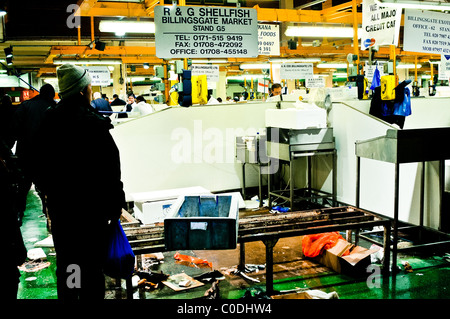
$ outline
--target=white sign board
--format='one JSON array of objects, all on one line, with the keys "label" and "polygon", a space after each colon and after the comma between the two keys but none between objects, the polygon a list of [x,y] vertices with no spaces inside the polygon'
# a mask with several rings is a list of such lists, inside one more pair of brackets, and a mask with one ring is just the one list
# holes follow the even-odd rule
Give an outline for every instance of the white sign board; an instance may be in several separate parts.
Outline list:
[{"label": "white sign board", "polygon": [[107,66],[92,66],[88,67],[84,67],[84,69],[86,69],[90,76],[92,80],[91,85],[94,86],[109,86],[110,84],[110,72]]},{"label": "white sign board", "polygon": [[300,79],[313,78],[313,64],[311,63],[282,63],[280,69],[280,75],[281,79]]},{"label": "white sign board", "polygon": [[319,77],[317,78],[306,78],[305,81],[305,86],[308,88],[318,88],[325,87],[325,80],[323,77]]},{"label": "white sign board", "polygon": [[191,67],[192,75],[207,75],[207,81],[210,82],[218,82],[219,80],[219,66],[217,65],[211,65],[193,64]]},{"label": "white sign board", "polygon": [[191,67],[192,75],[206,75],[207,77],[207,83],[208,89],[215,89],[216,87],[216,82],[219,82],[219,66],[217,65],[209,65],[193,64]]},{"label": "white sign board", "polygon": [[157,6],[156,5],[154,12],[156,57],[168,59],[177,58],[210,58],[225,57],[233,58],[258,56],[258,30],[256,9],[251,9],[224,7]]},{"label": "white sign board", "polygon": [[259,55],[273,55],[280,56],[280,44],[279,29],[279,25],[262,24],[258,24],[258,43]]},{"label": "white sign board", "polygon": [[368,80],[370,82],[372,82],[375,70],[378,68],[379,74],[380,72],[380,77],[384,75],[384,68],[382,63],[378,62],[380,64],[376,65],[370,65],[366,63],[364,68],[365,76]]},{"label": "white sign board", "polygon": [[382,8],[373,0],[363,0],[362,17],[361,46],[362,51],[376,45],[397,45],[398,43],[399,34],[402,12],[402,8],[388,8],[390,7]]},{"label": "white sign board", "polygon": [[407,51],[420,52],[435,54],[450,54],[450,15],[448,14],[421,10],[405,9],[404,26],[404,31],[403,50]]},{"label": "white sign board", "polygon": [[450,76],[450,61],[446,56],[442,55],[441,56],[441,62],[439,65],[438,69],[439,71],[438,76],[438,80],[449,80]]}]

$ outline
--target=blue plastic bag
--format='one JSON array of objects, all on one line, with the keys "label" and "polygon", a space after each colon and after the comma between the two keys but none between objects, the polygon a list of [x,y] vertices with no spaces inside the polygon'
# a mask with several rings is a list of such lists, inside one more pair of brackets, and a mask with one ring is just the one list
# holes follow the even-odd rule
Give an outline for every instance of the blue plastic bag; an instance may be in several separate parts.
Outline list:
[{"label": "blue plastic bag", "polygon": [[402,102],[397,103],[396,102],[394,106],[394,110],[393,114],[396,115],[403,116],[407,116],[411,115],[412,111],[411,110],[411,103],[410,92],[409,88],[405,87],[404,90],[404,98]]},{"label": "blue plastic bag", "polygon": [[119,220],[117,220],[116,224],[112,225],[109,234],[106,259],[104,265],[104,273],[113,278],[121,278],[126,279],[130,277],[134,271],[135,257],[125,233],[124,232]]},{"label": "blue plastic bag", "polygon": [[381,85],[381,78],[380,73],[378,69],[378,64],[377,67],[375,69],[371,85],[370,89],[373,90]]}]

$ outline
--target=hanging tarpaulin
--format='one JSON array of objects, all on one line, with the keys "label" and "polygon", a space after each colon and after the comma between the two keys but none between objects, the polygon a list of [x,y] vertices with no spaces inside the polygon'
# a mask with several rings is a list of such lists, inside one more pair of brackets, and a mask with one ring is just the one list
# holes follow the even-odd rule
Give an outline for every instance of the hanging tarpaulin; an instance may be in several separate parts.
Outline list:
[{"label": "hanging tarpaulin", "polygon": [[372,46],[385,45],[393,45],[397,46],[398,42],[399,34],[402,12],[402,8],[381,7],[373,0],[364,0],[362,6],[362,20],[361,43],[361,49],[365,50]]}]

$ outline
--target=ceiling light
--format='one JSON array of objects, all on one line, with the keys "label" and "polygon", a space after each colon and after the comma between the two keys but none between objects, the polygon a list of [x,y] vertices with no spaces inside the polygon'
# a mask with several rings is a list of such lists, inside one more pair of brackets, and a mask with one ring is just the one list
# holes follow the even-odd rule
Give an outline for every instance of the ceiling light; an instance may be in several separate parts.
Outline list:
[{"label": "ceiling light", "polygon": [[[299,37],[314,37],[316,38],[320,37],[335,38],[353,38],[354,31],[352,27],[318,27],[296,26],[288,26],[288,27],[285,33],[286,36]],[[358,29],[358,39],[360,36],[362,29]]]},{"label": "ceiling light", "polygon": [[119,59],[101,59],[103,60],[95,59],[54,59],[52,64],[63,64],[67,63],[79,65],[88,65],[86,64],[95,65],[110,65],[121,64],[123,60]]},{"label": "ceiling light", "polygon": [[439,10],[443,11],[450,10],[450,4],[442,1],[417,1],[397,0],[374,0],[380,7],[388,7],[405,8],[412,9],[435,10]]},{"label": "ceiling light", "polygon": [[154,22],[140,21],[121,21],[101,20],[99,26],[99,30],[102,32],[113,32],[117,35],[125,35],[125,33],[155,33],[155,26]]},{"label": "ceiling light", "polygon": [[[400,64],[395,67],[398,69],[413,69],[415,68],[415,64]],[[422,65],[421,64],[417,64],[417,67],[418,69],[421,68]]]},{"label": "ceiling light", "polygon": [[240,65],[240,69],[270,69],[270,64],[268,63],[262,64],[244,63]]},{"label": "ceiling light", "polygon": [[334,73],[333,76],[338,77],[346,77],[348,76],[347,73],[337,72],[338,73]]},{"label": "ceiling light", "polygon": [[266,75],[258,74],[253,74],[251,75],[246,75],[228,76],[225,78],[228,80],[237,80],[252,79],[250,78],[257,79],[263,79],[268,77]]},{"label": "ceiling light", "polygon": [[341,63],[321,63],[317,65],[317,68],[331,68],[340,69],[347,68],[347,64]]},{"label": "ceiling light", "polygon": [[149,63],[144,63],[143,66],[144,69],[149,69],[150,67]]},{"label": "ceiling light", "polygon": [[0,10],[0,16],[5,16],[7,13],[5,10]]}]

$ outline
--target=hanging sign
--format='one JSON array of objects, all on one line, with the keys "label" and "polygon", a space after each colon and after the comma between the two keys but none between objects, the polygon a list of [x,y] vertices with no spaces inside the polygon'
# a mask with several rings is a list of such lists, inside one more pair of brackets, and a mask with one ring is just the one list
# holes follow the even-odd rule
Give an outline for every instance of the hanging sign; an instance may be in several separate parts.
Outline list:
[{"label": "hanging sign", "polygon": [[450,15],[448,14],[421,10],[405,9],[404,26],[404,32],[403,49],[406,51],[421,52],[433,54],[450,54]]},{"label": "hanging sign", "polygon": [[283,79],[300,79],[313,78],[313,64],[311,63],[282,63],[280,69],[280,78]]},{"label": "hanging sign", "polygon": [[258,45],[259,55],[271,55],[280,56],[280,46],[279,29],[279,25],[263,24],[258,24]]},{"label": "hanging sign", "polygon": [[393,45],[397,46],[398,42],[402,11],[401,7],[397,9],[395,8],[381,7],[373,0],[364,0],[362,10],[362,20],[361,43],[361,49],[365,50],[375,45]]},{"label": "hanging sign", "polygon": [[445,55],[441,55],[441,61],[439,65],[438,66],[438,80],[449,80],[450,76],[450,59]]},{"label": "hanging sign", "polygon": [[155,6],[154,12],[156,57],[168,59],[177,58],[207,58],[228,57],[232,58],[247,57],[258,57],[258,30],[256,9],[252,9],[221,7],[201,7],[179,6]]},{"label": "hanging sign", "polygon": [[193,64],[191,67],[192,75],[206,75],[207,77],[207,83],[208,89],[215,89],[216,87],[216,82],[219,82],[219,66],[217,65],[209,65]]},{"label": "hanging sign", "polygon": [[325,87],[325,80],[323,77],[319,77],[317,78],[306,78],[305,81],[305,86],[308,88],[318,88]]},{"label": "hanging sign", "polygon": [[91,80],[91,85],[94,86],[109,86],[110,84],[110,72],[107,66],[91,66],[89,67],[84,67],[84,69],[86,69],[90,76],[92,81]]},{"label": "hanging sign", "polygon": [[219,82],[219,66],[217,65],[209,65],[193,64],[191,67],[192,75],[207,75],[207,81],[210,82]]}]

